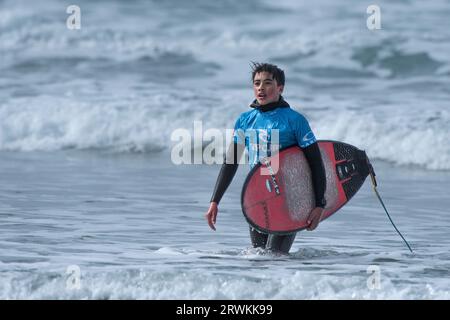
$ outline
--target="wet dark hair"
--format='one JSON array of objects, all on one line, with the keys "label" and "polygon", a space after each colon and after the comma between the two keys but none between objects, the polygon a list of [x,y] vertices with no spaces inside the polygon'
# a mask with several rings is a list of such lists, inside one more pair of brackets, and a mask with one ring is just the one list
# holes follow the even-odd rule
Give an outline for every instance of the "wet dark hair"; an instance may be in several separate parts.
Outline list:
[{"label": "wet dark hair", "polygon": [[285,85],[285,78],[284,71],[275,65],[267,63],[263,63],[251,62],[252,74],[252,83],[256,74],[256,73],[265,72],[272,74],[273,78],[276,80],[278,85]]}]

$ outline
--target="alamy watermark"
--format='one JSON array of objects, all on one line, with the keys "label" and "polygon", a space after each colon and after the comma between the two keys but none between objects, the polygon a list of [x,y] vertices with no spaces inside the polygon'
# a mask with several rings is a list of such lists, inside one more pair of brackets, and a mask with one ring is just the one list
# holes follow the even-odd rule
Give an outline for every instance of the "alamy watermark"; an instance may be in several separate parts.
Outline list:
[{"label": "alamy watermark", "polygon": [[66,19],[66,25],[69,30],[77,30],[81,29],[81,10],[79,6],[75,5],[71,5],[67,7],[66,12],[66,13],[71,15]]},{"label": "alamy watermark", "polygon": [[369,7],[368,5],[366,12],[371,15],[367,18],[366,23],[368,29],[371,30],[377,30],[381,29],[381,10],[379,6],[377,5],[370,5]]},{"label": "alamy watermark", "polygon": [[68,276],[66,280],[66,289],[69,290],[77,290],[81,289],[81,268],[77,265],[71,265],[67,267],[66,272]]},{"label": "alamy watermark", "polygon": [[[214,127],[203,131],[203,125],[201,121],[194,121],[193,126],[193,131],[185,128],[179,128],[173,131],[171,135],[171,141],[175,143],[171,149],[171,162],[177,165],[184,164],[221,164],[225,163],[230,164],[238,163],[239,164],[255,163],[260,162],[263,164],[262,175],[272,175],[277,173],[279,166],[279,152],[280,146],[278,129],[271,129],[237,130],[229,129],[221,130]],[[235,143],[240,147],[236,150],[231,146]]]},{"label": "alamy watermark", "polygon": [[381,270],[379,266],[377,265],[370,265],[367,269],[367,274],[371,274],[370,275],[367,280],[367,286],[369,290],[380,290],[381,288]]}]

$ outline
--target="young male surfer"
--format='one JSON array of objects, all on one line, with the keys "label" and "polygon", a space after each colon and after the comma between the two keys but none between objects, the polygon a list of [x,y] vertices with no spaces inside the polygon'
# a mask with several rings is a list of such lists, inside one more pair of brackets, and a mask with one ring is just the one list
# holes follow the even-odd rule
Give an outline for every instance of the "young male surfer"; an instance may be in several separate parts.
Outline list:
[{"label": "young male surfer", "polygon": [[[279,145],[280,150],[296,144],[300,147],[305,155],[311,169],[316,202],[316,206],[311,212],[308,219],[309,226],[307,230],[313,230],[318,226],[326,203],[324,197],[326,182],[325,173],[318,144],[306,118],[298,112],[290,108],[289,104],[282,97],[285,81],[284,71],[274,65],[266,63],[253,63],[252,70],[252,80],[255,99],[250,106],[252,110],[242,113],[235,124],[233,137],[234,141],[227,155],[219,173],[208,211],[205,216],[210,227],[214,230],[218,212],[218,205],[222,197],[232,180],[237,170],[239,160],[245,148],[247,148],[251,167],[255,166],[261,159],[260,150],[265,149],[261,144],[271,140],[271,133],[273,129],[278,129]],[[296,233],[286,235],[264,234],[250,226],[250,236],[253,247],[265,248],[275,252],[288,253],[294,241]],[[249,139],[243,137],[256,137],[256,139]]]}]

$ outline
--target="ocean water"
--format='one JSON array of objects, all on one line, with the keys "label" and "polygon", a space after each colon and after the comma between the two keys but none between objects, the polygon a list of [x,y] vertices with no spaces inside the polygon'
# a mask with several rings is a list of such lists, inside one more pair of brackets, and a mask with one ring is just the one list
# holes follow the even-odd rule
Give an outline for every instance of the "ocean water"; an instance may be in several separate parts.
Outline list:
[{"label": "ocean water", "polygon": [[[0,299],[450,299],[450,196],[450,22],[450,2],[379,1],[382,30],[367,30],[367,4],[354,0],[343,4],[322,0],[313,3],[294,1],[103,1],[77,1],[81,11],[81,30],[68,30],[66,7],[73,3],[47,0],[35,3],[1,0],[0,5],[0,246]],[[291,106],[306,116],[318,138],[345,141],[367,151],[377,173],[380,192],[395,222],[415,251],[411,254],[396,234],[372,192],[368,181],[346,206],[312,232],[300,232],[288,257],[250,248],[248,228],[240,208],[240,190],[249,168],[242,166],[220,205],[216,233],[210,230],[204,217],[220,166],[216,165],[176,165],[171,162],[172,133],[179,128],[194,132],[194,121],[201,121],[204,130],[230,128],[252,100],[249,61],[270,61],[285,69],[287,80],[284,96]]]}]

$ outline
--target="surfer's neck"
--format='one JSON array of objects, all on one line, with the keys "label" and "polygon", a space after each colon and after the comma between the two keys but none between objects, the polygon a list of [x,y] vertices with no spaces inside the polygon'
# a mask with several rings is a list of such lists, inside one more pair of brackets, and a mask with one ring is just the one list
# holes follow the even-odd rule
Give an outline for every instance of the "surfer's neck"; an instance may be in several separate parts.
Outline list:
[{"label": "surfer's neck", "polygon": [[251,107],[263,112],[271,111],[277,108],[283,108],[290,107],[288,103],[284,100],[284,99],[280,94],[278,101],[268,103],[268,104],[261,105],[256,99],[253,102],[250,106]]}]

